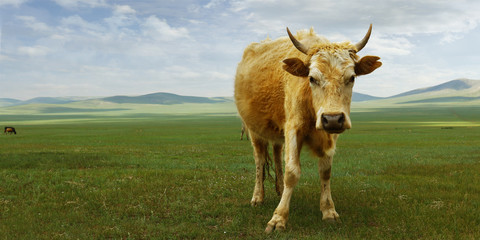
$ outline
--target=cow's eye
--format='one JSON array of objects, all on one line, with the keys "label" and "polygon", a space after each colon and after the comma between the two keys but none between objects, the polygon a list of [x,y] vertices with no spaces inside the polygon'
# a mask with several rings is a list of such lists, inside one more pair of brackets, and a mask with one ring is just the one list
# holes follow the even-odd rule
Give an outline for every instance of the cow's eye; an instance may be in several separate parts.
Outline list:
[{"label": "cow's eye", "polygon": [[309,78],[310,83],[313,84],[317,84],[317,82],[311,75]]},{"label": "cow's eye", "polygon": [[349,79],[349,83],[354,83],[355,79],[355,76],[351,76],[350,81]]}]

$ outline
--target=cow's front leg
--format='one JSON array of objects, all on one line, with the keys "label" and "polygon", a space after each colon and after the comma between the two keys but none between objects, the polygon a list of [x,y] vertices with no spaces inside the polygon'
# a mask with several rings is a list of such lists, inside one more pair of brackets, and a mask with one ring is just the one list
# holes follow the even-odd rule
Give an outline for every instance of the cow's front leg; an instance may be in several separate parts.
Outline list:
[{"label": "cow's front leg", "polygon": [[322,183],[321,189],[320,210],[322,211],[323,217],[322,219],[327,221],[334,222],[340,222],[339,216],[335,209],[334,203],[332,199],[330,187],[331,168],[333,156],[328,156],[330,155],[326,154],[320,158],[319,163],[319,172],[321,180],[321,185]]},{"label": "cow's front leg", "polygon": [[286,130],[287,134],[285,141],[285,166],[284,187],[281,199],[274,213],[272,219],[268,223],[265,232],[270,233],[273,229],[280,230],[285,229],[285,226],[288,219],[290,202],[293,190],[298,181],[300,177],[301,171],[300,167],[299,154],[301,149],[302,143],[300,135],[296,129]]}]

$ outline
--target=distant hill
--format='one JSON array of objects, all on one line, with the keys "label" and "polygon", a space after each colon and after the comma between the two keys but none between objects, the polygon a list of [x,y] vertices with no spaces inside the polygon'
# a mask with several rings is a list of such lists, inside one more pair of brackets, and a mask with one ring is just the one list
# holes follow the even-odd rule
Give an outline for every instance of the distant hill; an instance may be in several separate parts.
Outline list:
[{"label": "distant hill", "polygon": [[22,101],[20,100],[8,98],[0,98],[0,107],[9,106],[15,105],[21,103]]},{"label": "distant hill", "polygon": [[[120,96],[106,97],[99,100],[116,103],[148,104],[162,104],[166,105],[188,103],[211,103],[228,102],[232,102],[235,100],[233,98],[219,97],[210,98],[204,97],[186,96],[176,95],[176,94],[160,92],[161,93],[156,93],[138,96]],[[359,93],[353,93],[352,100],[357,102],[381,99],[381,98]]]},{"label": "distant hill", "polygon": [[0,98],[0,106],[6,107],[7,106],[25,105],[30,104],[64,104],[85,100],[90,99],[92,98],[86,97],[36,97],[38,98],[34,98],[24,101],[15,99],[7,98]]},{"label": "distant hill", "polygon": [[160,93],[154,93],[145,95],[137,96],[117,96],[102,98],[101,100],[109,102],[118,103],[144,104],[162,104],[166,105],[188,103],[214,103],[225,102],[225,99],[219,98],[196,97],[192,96],[183,96],[170,93],[158,92]]},{"label": "distant hill", "polygon": [[430,87],[425,88],[417,89],[396,95],[395,95],[388,98],[393,98],[402,97],[406,96],[419,94],[433,92],[444,90],[453,90],[457,91],[469,89],[475,87],[480,86],[480,81],[478,80],[462,79],[457,79],[442,84]]},{"label": "distant hill", "polygon": [[[480,80],[460,79],[456,79],[445,83],[430,87],[413,90],[389,97],[383,98],[354,92],[352,98],[352,102],[361,102],[368,101],[374,104],[378,103],[393,104],[433,103],[462,102],[470,102],[480,100]],[[114,96],[101,98],[83,97],[39,97],[24,101],[10,98],[0,98],[0,107],[4,107],[31,104],[56,104],[58,105],[81,102],[87,100],[99,103],[111,103],[122,104],[126,103],[131,104],[152,104],[169,105],[189,103],[219,103],[234,102],[233,97],[214,97],[210,98],[206,97],[186,96],[162,92],[137,96]]]},{"label": "distant hill", "polygon": [[417,89],[393,96],[388,98],[389,99],[396,101],[397,104],[426,103],[465,103],[480,100],[480,80],[462,79],[457,79],[442,84],[426,88]]},{"label": "distant hill", "polygon": [[76,101],[68,98],[44,97],[38,97],[36,98],[35,98],[21,102],[22,105],[29,104],[37,103],[46,104],[64,104],[73,102]]},{"label": "distant hill", "polygon": [[365,94],[364,94],[353,92],[352,99],[353,102],[358,102],[374,100],[382,99],[381,97],[377,97]]}]

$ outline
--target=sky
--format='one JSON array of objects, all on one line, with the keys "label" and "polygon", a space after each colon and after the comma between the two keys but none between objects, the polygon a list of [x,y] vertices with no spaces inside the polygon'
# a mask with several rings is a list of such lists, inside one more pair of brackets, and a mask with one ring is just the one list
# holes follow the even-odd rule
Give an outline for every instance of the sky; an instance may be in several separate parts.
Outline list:
[{"label": "sky", "polygon": [[428,87],[458,78],[480,79],[480,1],[475,0],[303,0],[148,0],[0,0],[0,98],[30,99],[36,97],[137,95],[159,92],[170,92],[175,94],[212,97],[217,96],[233,96],[233,85],[236,68],[244,49],[249,43],[286,36],[286,26],[293,31],[314,27],[316,33],[336,42],[348,41],[356,42],[362,39],[370,23],[374,25],[369,43],[358,55],[375,55],[380,57],[384,65],[371,74],[359,77],[355,84],[354,91],[375,96],[386,97],[417,88]]}]

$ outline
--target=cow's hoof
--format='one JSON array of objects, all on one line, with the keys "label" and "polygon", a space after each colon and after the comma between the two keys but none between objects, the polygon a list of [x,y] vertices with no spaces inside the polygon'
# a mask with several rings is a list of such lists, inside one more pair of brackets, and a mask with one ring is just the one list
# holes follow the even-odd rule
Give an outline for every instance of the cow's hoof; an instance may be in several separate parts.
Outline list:
[{"label": "cow's hoof", "polygon": [[281,231],[285,230],[285,226],[286,222],[285,218],[282,217],[276,214],[272,217],[272,218],[268,223],[266,228],[265,231],[267,234],[272,232],[273,230],[277,231]]},{"label": "cow's hoof", "polygon": [[330,223],[341,223],[340,217],[339,217],[338,213],[334,210],[327,210],[323,212],[323,216],[322,220],[327,222]]},{"label": "cow's hoof", "polygon": [[251,206],[255,207],[261,205],[263,202],[263,198],[258,197],[254,196],[251,201]]}]

